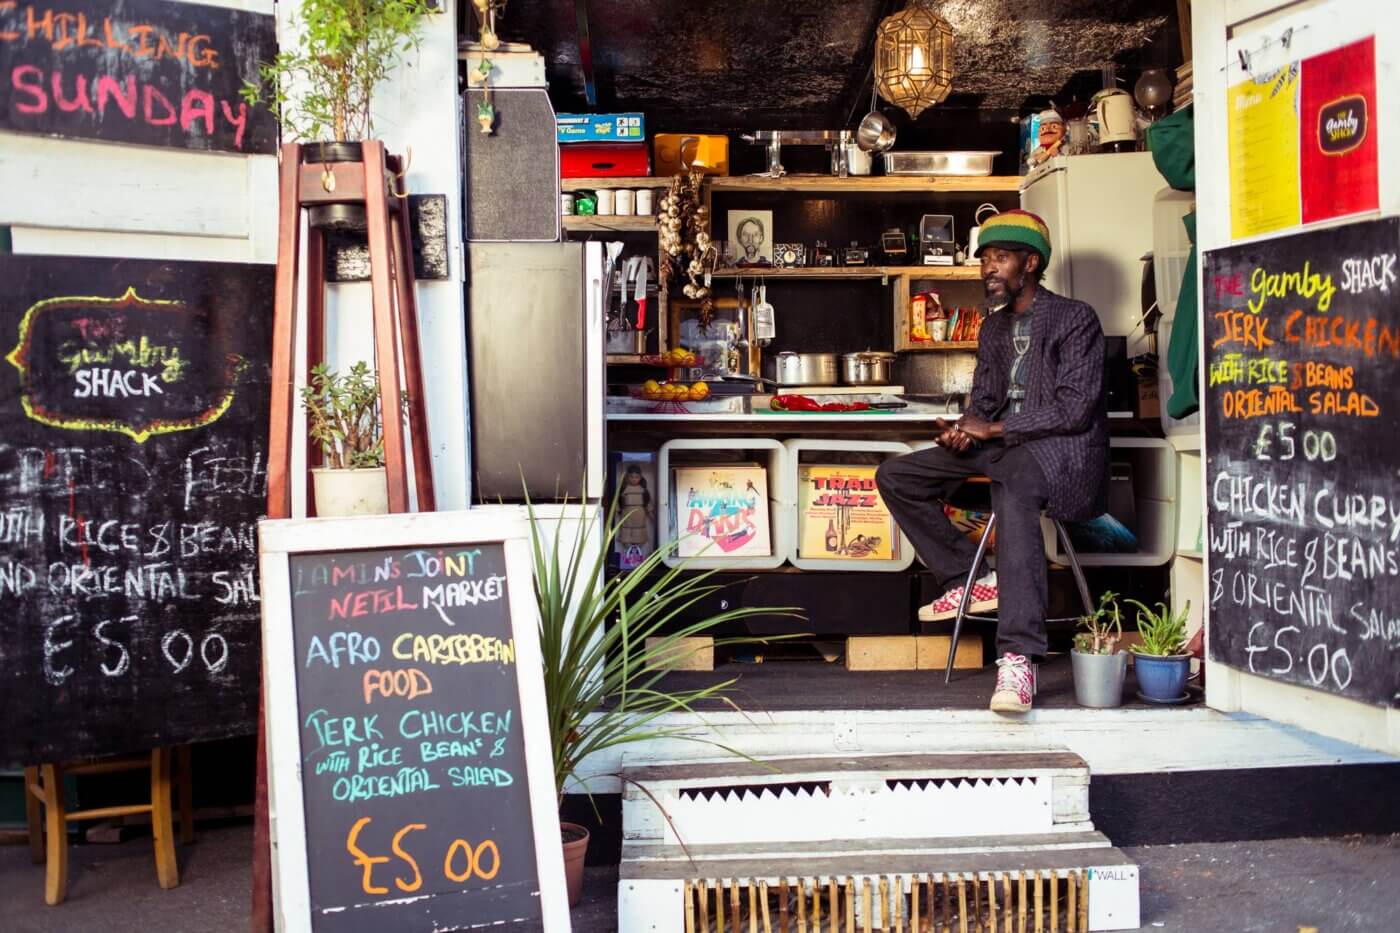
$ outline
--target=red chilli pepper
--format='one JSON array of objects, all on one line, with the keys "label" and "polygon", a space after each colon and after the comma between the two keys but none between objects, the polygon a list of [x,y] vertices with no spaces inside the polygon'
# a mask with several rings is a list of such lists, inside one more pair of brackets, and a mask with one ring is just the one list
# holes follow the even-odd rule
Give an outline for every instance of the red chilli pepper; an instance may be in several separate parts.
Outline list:
[{"label": "red chilli pepper", "polygon": [[822,411],[822,406],[806,396],[787,394],[774,396],[770,401],[770,409],[780,411]]}]

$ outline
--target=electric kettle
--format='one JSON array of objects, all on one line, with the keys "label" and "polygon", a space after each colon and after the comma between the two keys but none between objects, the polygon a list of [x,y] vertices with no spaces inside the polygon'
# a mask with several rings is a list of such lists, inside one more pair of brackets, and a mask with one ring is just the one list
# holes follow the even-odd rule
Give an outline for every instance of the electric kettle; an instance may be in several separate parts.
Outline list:
[{"label": "electric kettle", "polygon": [[964,265],[978,265],[980,261],[976,255],[979,241],[980,227],[985,212],[989,211],[993,214],[1000,213],[994,204],[982,203],[977,209],[974,215],[976,225],[970,228],[968,246],[964,261]]},{"label": "electric kettle", "polygon": [[1099,143],[1105,147],[1119,148],[1116,144],[1136,144],[1137,139],[1135,110],[1132,97],[1125,91],[1118,89],[1105,89],[1094,96],[1093,103],[1093,110],[1099,129]]}]

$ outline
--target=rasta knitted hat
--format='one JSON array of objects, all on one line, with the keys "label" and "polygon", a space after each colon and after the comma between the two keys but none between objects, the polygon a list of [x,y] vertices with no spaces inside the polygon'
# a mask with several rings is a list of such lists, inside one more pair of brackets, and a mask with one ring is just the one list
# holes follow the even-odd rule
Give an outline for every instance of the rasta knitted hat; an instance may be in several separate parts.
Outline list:
[{"label": "rasta knitted hat", "polygon": [[982,222],[979,230],[977,256],[988,246],[1019,247],[1033,250],[1040,254],[1043,265],[1048,265],[1051,254],[1051,247],[1048,227],[1038,215],[1024,210],[1014,209],[993,215]]}]

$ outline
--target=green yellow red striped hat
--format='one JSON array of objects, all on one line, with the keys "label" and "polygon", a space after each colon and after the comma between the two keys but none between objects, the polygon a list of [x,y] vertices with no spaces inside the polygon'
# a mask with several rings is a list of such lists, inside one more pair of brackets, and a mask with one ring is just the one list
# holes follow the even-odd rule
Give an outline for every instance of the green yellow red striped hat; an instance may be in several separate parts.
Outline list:
[{"label": "green yellow red striped hat", "polygon": [[1019,246],[1039,252],[1044,266],[1049,264],[1051,249],[1048,227],[1038,215],[1021,209],[1013,209],[993,215],[982,222],[979,230],[977,256],[988,246]]}]

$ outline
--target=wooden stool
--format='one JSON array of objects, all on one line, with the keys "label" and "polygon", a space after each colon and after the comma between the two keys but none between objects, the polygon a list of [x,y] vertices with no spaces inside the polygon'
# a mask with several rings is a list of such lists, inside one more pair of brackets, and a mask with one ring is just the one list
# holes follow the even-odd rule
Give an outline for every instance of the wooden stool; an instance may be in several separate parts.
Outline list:
[{"label": "wooden stool", "polygon": [[[46,859],[45,901],[50,905],[61,904],[66,896],[68,860],[67,823],[75,821],[150,814],[152,827],[158,883],[163,890],[179,885],[178,868],[175,854],[172,803],[172,749],[158,748],[145,755],[63,764],[49,763],[25,768],[26,800],[32,859],[37,863]],[[66,775],[117,773],[149,768],[151,775],[149,803],[67,811],[62,781]],[[192,803],[189,793],[189,754],[187,745],[174,752],[181,758],[181,841],[193,839]]]}]

